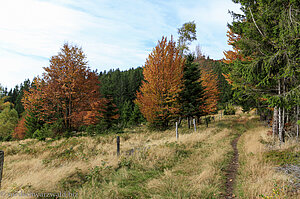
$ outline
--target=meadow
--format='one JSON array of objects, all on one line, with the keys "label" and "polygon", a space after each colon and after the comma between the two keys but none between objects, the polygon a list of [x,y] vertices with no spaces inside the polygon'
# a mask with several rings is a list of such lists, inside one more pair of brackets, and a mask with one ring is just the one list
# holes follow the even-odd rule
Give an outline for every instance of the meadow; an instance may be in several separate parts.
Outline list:
[{"label": "meadow", "polygon": [[[300,195],[288,183],[296,179],[274,169],[280,165],[289,164],[299,165],[299,146],[296,142],[290,141],[281,146],[273,142],[272,136],[267,135],[269,128],[264,126],[253,113],[239,113],[234,116],[223,116],[221,121],[217,115],[215,120],[210,123],[208,129],[205,124],[198,125],[196,131],[189,129],[185,123],[179,128],[179,140],[175,136],[175,129],[170,129],[163,131],[153,131],[144,126],[124,129],[124,133],[118,135],[121,139],[121,154],[117,157],[116,150],[116,134],[100,135],[91,137],[85,136],[39,141],[35,139],[29,139],[18,141],[2,142],[0,148],[5,154],[4,170],[1,188],[4,193],[40,193],[49,192],[53,193],[66,192],[76,193],[78,198],[222,198],[226,197],[226,181],[234,180],[233,197],[242,198],[296,198]],[[230,142],[241,135],[237,144],[239,153],[239,165],[235,179],[226,178],[227,170],[233,156],[233,149]],[[284,159],[283,155],[288,153],[292,154]]]}]

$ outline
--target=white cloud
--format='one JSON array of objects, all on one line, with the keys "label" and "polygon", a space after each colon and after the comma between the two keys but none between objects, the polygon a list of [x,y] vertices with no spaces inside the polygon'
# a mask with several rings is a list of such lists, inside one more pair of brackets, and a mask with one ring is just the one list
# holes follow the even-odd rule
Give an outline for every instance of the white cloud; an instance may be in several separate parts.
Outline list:
[{"label": "white cloud", "polygon": [[81,30],[81,25],[84,23],[81,19],[88,16],[88,15],[66,8],[45,2],[41,2],[34,0],[11,0],[9,1],[2,1],[0,7],[0,18],[5,20],[0,20],[0,39],[0,62],[1,66],[0,82],[5,86],[10,88],[28,78],[32,79],[35,75],[41,75],[43,70],[42,67],[49,65],[47,59],[56,54],[63,42],[68,40],[73,34]]},{"label": "white cloud", "polygon": [[[230,0],[199,1],[187,0],[169,1],[151,0],[81,0],[11,0],[0,2],[0,83],[11,88],[26,79],[42,74],[42,67],[48,65],[48,59],[57,53],[64,42],[70,42],[82,46],[92,69],[105,70],[118,67],[124,69],[143,65],[149,53],[163,35],[167,36],[174,35],[176,40],[177,29],[185,22],[195,20],[198,33],[198,41],[205,53],[214,58],[222,58],[222,52],[226,47],[226,23],[231,21],[228,9],[237,9]],[[194,49],[195,44],[190,49]]]},{"label": "white cloud", "polygon": [[0,65],[1,63],[0,70],[0,84],[5,87],[11,88],[18,84],[19,84],[28,78],[32,79],[34,77],[38,75],[41,75],[43,71],[42,67],[47,65],[49,61],[45,60],[37,59],[33,59],[30,57],[28,57],[5,51],[0,49]]}]

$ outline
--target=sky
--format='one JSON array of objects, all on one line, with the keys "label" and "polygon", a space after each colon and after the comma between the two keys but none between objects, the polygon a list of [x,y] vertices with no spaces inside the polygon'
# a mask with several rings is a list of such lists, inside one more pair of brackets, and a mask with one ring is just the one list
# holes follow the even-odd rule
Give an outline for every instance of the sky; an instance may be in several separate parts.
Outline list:
[{"label": "sky", "polygon": [[36,76],[41,76],[44,71],[43,67],[49,66],[50,57],[57,54],[65,42],[82,47],[91,69],[101,71],[118,68],[122,70],[143,66],[149,54],[163,36],[178,38],[177,31],[184,23],[191,21],[196,22],[197,40],[191,44],[190,49],[194,50],[196,45],[200,45],[202,52],[207,56],[214,59],[223,59],[223,51],[230,49],[227,43],[226,31],[228,30],[227,23],[233,22],[228,10],[238,12],[241,7],[230,0],[110,0],[0,0],[0,84],[9,89],[29,78],[31,80]]}]

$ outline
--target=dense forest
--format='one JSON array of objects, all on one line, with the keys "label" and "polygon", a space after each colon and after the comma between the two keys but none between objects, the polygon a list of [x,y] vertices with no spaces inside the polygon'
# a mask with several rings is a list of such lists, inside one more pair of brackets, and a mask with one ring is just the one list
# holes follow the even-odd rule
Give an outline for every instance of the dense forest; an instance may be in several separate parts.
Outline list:
[{"label": "dense forest", "polygon": [[173,126],[176,120],[180,124],[183,119],[190,121],[193,117],[200,123],[202,119],[214,113],[218,110],[224,109],[224,114],[234,114],[233,105],[240,105],[245,112],[255,108],[261,119],[272,125],[274,135],[284,142],[285,136],[299,136],[299,107],[300,101],[299,92],[300,88],[299,51],[299,1],[258,1],[260,2],[244,1],[233,1],[241,4],[243,14],[231,13],[234,20],[232,24],[228,24],[228,44],[232,46],[232,50],[224,52],[225,58],[221,60],[212,60],[208,56],[204,56],[199,47],[193,52],[188,46],[196,39],[196,25],[193,21],[185,23],[178,30],[178,42],[172,38],[162,37],[148,57],[144,66],[122,71],[118,69],[106,71],[92,71],[87,64],[87,59],[81,47],[65,43],[58,54],[51,57],[49,66],[44,68],[43,75],[32,80],[28,79],[11,90],[1,87],[0,116],[0,136],[2,140],[33,138],[43,139],[50,137],[73,136],[80,132],[85,132],[90,135],[112,133],[121,133],[123,128],[144,124],[152,128],[165,129]]}]

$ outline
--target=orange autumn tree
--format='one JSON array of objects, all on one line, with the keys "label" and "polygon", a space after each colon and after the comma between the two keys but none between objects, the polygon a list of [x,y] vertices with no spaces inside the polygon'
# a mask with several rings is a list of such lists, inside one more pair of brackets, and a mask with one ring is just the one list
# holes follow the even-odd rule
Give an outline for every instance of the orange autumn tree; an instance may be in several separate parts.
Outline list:
[{"label": "orange autumn tree", "polygon": [[26,130],[27,132],[26,123],[25,125],[26,120],[25,117],[27,116],[22,116],[20,120],[14,130],[12,134],[12,137],[16,139],[23,139],[25,138]]},{"label": "orange autumn tree", "polygon": [[33,87],[29,91],[24,93],[23,102],[25,109],[29,112],[34,112],[38,119],[48,123],[52,123],[61,120],[65,129],[75,129],[82,125],[95,124],[100,116],[99,112],[103,105],[99,91],[99,83],[97,74],[91,71],[87,65],[86,57],[81,48],[76,46],[72,46],[66,43],[58,54],[50,58],[50,67],[44,67],[45,72],[43,74],[42,78],[36,78],[33,83]]},{"label": "orange autumn tree", "polygon": [[218,88],[218,80],[217,76],[213,71],[212,69],[206,68],[202,68],[201,73],[201,78],[203,87],[204,85],[205,97],[205,102],[203,106],[201,106],[201,108],[206,115],[212,113],[217,110],[217,108],[219,97],[220,92]]},{"label": "orange autumn tree", "polygon": [[234,60],[238,59],[242,61],[244,61],[246,60],[242,54],[241,55],[240,49],[236,44],[235,42],[239,41],[241,38],[241,36],[234,33],[233,33],[231,29],[230,28],[227,32],[226,36],[228,37],[228,45],[232,46],[232,48],[233,50],[224,51],[223,53],[225,57],[225,59],[223,59],[223,62],[227,64],[232,63]]},{"label": "orange autumn tree", "polygon": [[153,50],[147,59],[145,65],[143,69],[144,80],[140,88],[140,92],[137,92],[137,98],[135,102],[139,107],[142,113],[149,123],[157,127],[167,127],[170,120],[177,114],[179,110],[179,106],[177,100],[178,95],[181,90],[182,81],[183,73],[183,65],[184,61],[177,48],[176,47],[176,42],[174,42],[172,36],[170,41],[167,41],[167,37],[163,37],[161,41],[159,41],[157,46]]},{"label": "orange autumn tree", "polygon": [[214,62],[218,62],[207,58],[206,58],[200,54],[200,55],[197,56],[196,62],[199,64],[201,72],[201,76],[202,84],[204,87],[205,94],[204,95],[205,102],[200,108],[204,113],[206,115],[210,114],[216,111],[217,109],[218,102],[220,99],[220,93],[218,76],[215,72],[214,67]]}]

